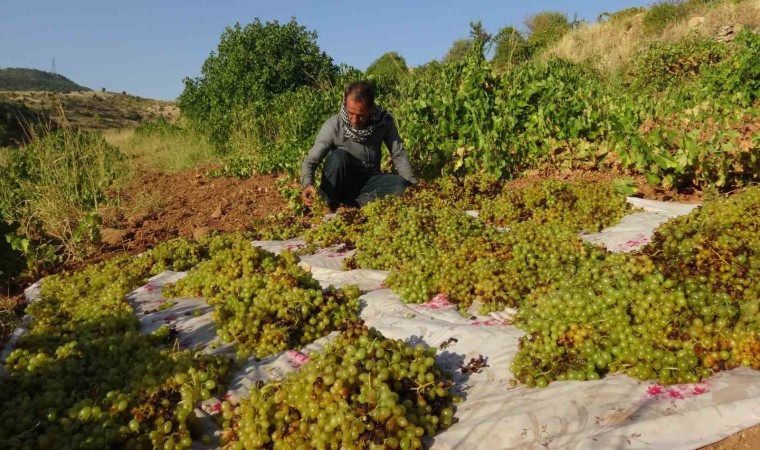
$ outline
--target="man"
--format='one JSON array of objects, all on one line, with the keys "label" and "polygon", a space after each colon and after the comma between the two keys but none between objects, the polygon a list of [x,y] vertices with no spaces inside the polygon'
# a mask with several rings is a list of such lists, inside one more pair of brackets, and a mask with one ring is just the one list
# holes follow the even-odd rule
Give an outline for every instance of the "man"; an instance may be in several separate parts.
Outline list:
[{"label": "man", "polygon": [[[407,187],[417,182],[392,116],[374,103],[375,95],[372,85],[366,82],[356,82],[349,85],[344,92],[344,100],[340,113],[333,116],[324,123],[313,146],[303,162],[301,171],[302,199],[307,206],[311,206],[318,192],[313,186],[315,169],[325,159],[319,192],[333,211],[340,204],[363,206],[373,200],[389,195],[401,195]],[[380,173],[381,147],[383,141],[390,152],[398,175]]]}]

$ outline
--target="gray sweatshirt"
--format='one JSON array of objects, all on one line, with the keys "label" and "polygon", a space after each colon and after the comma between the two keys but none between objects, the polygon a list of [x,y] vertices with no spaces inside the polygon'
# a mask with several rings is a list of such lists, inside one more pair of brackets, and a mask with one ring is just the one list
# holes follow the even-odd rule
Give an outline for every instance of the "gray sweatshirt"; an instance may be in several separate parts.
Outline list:
[{"label": "gray sweatshirt", "polygon": [[339,114],[335,114],[325,122],[316,138],[315,143],[304,160],[301,170],[301,183],[303,187],[314,184],[314,174],[316,169],[328,152],[335,148],[343,149],[358,159],[367,173],[379,173],[381,160],[381,145],[384,141],[390,152],[394,165],[400,176],[412,184],[417,183],[409,160],[396,126],[395,122],[391,121],[379,127],[367,140],[364,144],[356,142],[345,136],[342,122]]}]

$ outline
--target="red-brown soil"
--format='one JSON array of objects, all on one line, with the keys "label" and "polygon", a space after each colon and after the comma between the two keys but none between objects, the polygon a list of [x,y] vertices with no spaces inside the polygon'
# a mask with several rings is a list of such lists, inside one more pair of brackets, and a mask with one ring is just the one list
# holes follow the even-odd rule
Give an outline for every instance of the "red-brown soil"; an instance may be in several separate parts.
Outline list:
[{"label": "red-brown soil", "polygon": [[142,251],[168,239],[179,237],[189,238],[214,231],[226,232],[250,230],[254,219],[263,219],[287,206],[275,185],[275,177],[268,175],[255,175],[247,179],[229,178],[224,177],[214,178],[207,176],[208,169],[201,168],[172,174],[144,171],[135,176],[130,185],[110,194],[116,206],[106,207],[101,213],[104,218],[103,229],[113,229],[111,243],[104,243],[102,250],[108,252],[116,250]]}]

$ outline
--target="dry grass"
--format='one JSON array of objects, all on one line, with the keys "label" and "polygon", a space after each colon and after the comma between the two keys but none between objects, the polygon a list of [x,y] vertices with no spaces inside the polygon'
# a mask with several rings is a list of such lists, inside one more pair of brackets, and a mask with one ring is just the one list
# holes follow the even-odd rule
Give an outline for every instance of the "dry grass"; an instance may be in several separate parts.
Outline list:
[{"label": "dry grass", "polygon": [[199,166],[213,164],[218,162],[218,158],[214,153],[213,147],[204,136],[190,130],[184,130],[180,133],[174,134],[136,134],[133,129],[118,129],[103,131],[106,141],[116,146],[133,160],[132,167],[138,170],[146,168],[160,172],[173,173]]},{"label": "dry grass", "polygon": [[[680,40],[693,32],[705,36],[714,36],[720,27],[739,23],[751,28],[760,27],[760,0],[746,0],[739,3],[727,2],[714,6],[703,6],[695,9],[687,19],[677,21],[671,24],[658,36],[648,36],[644,33],[643,20],[645,13],[641,13],[630,18],[615,22],[608,22],[600,24],[589,24],[568,33],[556,44],[544,53],[543,58],[555,56],[577,62],[590,62],[603,72],[609,74],[619,73],[630,61],[632,55],[656,40],[673,41]],[[689,20],[693,17],[703,17],[705,22],[694,28],[689,28]]]},{"label": "dry grass", "polygon": [[156,217],[165,209],[168,199],[163,197],[161,193],[154,190],[143,189],[132,196],[131,202],[123,202],[118,192],[112,197],[111,203],[103,206],[97,211],[102,220],[102,226],[106,228],[112,227],[117,228],[121,226],[125,220],[130,221],[137,217]]},{"label": "dry grass", "polygon": [[4,347],[5,344],[14,330],[21,322],[21,315],[23,308],[23,304],[20,297],[7,297],[0,293],[0,348]]}]

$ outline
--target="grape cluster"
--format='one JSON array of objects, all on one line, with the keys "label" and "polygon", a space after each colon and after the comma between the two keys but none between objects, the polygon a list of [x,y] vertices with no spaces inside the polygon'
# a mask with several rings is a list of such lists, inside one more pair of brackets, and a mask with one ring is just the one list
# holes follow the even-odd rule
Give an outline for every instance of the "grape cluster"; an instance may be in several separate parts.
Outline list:
[{"label": "grape cluster", "polygon": [[589,257],[603,252],[585,243],[573,233],[553,223],[539,227],[529,222],[515,224],[509,232],[500,233],[490,228],[480,235],[467,238],[456,249],[442,252],[428,259],[413,261],[392,272],[385,283],[401,295],[402,300],[409,302],[425,301],[437,293],[446,293],[450,301],[460,304],[460,308],[465,308],[478,300],[482,314],[502,309],[506,306],[517,307],[523,298],[533,291],[574,274],[580,263]]},{"label": "grape cluster", "polygon": [[467,237],[481,234],[484,229],[483,224],[463,212],[447,208],[430,209],[407,205],[402,198],[393,198],[373,203],[365,207],[366,222],[362,228],[362,234],[356,239],[356,248],[355,261],[358,266],[364,268],[386,270],[399,269],[411,261],[418,261],[434,257],[437,253],[455,250]]},{"label": "grape cluster", "polygon": [[630,206],[623,195],[616,193],[611,184],[585,182],[571,183],[555,180],[548,180],[539,182],[529,182],[524,186],[512,186],[493,199],[483,201],[480,217],[485,221],[503,227],[507,227],[519,222],[530,221],[537,224],[558,223],[569,230],[576,232],[596,232],[619,221],[623,216],[630,212]]},{"label": "grape cluster", "polygon": [[297,237],[302,235],[308,230],[316,226],[322,222],[324,218],[324,210],[328,207],[322,198],[318,197],[314,202],[311,208],[306,208],[299,203],[297,207],[292,206],[285,210],[270,215],[264,220],[255,220],[252,224],[257,231],[253,234],[257,239],[264,240],[285,240]]},{"label": "grape cluster", "polygon": [[307,243],[320,248],[325,248],[333,246],[342,245],[343,250],[349,250],[354,248],[358,236],[365,221],[365,217],[361,209],[342,209],[337,212],[337,217],[319,224],[309,229],[305,232],[304,237]]},{"label": "grape cluster", "polygon": [[[165,267],[180,266],[201,258],[215,239],[211,238],[204,244],[177,240],[159,246],[154,250],[136,258],[125,256],[87,267],[81,271],[48,277],[42,284],[41,299],[28,307],[27,312],[33,316],[28,332],[21,337],[5,363],[8,376],[0,379],[0,403],[10,406],[0,411],[0,440],[5,448],[93,448],[188,448],[198,435],[193,427],[194,415],[190,413],[198,401],[220,391],[228,373],[229,360],[221,356],[204,356],[189,350],[177,350],[171,331],[166,326],[149,335],[139,333],[139,323],[125,297],[127,293],[144,283],[150,274]],[[169,254],[177,250],[178,259],[174,262]]]},{"label": "grape cluster", "polygon": [[724,291],[738,298],[759,298],[760,286],[757,282],[760,277],[760,239],[757,238],[760,226],[756,219],[760,213],[760,188],[751,188],[739,194],[726,198],[707,202],[691,214],[674,219],[659,227],[651,243],[643,251],[652,257],[659,270],[668,275],[683,281],[694,277],[707,277],[706,282],[712,291]]},{"label": "grape cluster", "polygon": [[346,323],[341,333],[320,353],[313,353],[299,371],[290,373],[284,379],[252,387],[249,398],[236,405],[224,401],[221,416],[224,448],[232,450],[267,448],[360,449],[422,449],[421,438],[426,435],[431,437],[455,422],[449,383],[435,366],[435,349],[418,344],[414,347],[402,341],[385,338],[373,329],[369,329],[359,321]]},{"label": "grape cluster", "polygon": [[186,296],[202,296],[215,308],[213,316],[219,327],[217,333],[225,341],[237,341],[240,354],[252,354],[259,359],[284,350],[301,347],[337,328],[341,323],[356,316],[359,310],[359,290],[354,286],[347,286],[341,289],[330,288],[323,290],[317,281],[297,264],[297,257],[291,252],[285,251],[279,256],[253,246],[246,239],[240,239],[225,249],[218,252],[210,259],[201,263],[189,272],[189,276],[164,289],[164,295],[169,297]]},{"label": "grape cluster", "polygon": [[706,203],[690,215],[667,223],[658,230],[653,241],[637,254],[616,255],[610,254],[585,261],[574,276],[554,284],[547,290],[532,293],[518,311],[518,325],[529,333],[521,341],[521,349],[511,365],[516,378],[530,386],[544,386],[552,380],[597,378],[609,372],[623,372],[643,380],[656,378],[663,384],[695,382],[717,371],[742,366],[760,369],[760,299],[757,294],[758,249],[756,213],[760,207],[760,189],[752,188],[739,195]]},{"label": "grape cluster", "polygon": [[[357,239],[355,256],[345,261],[347,268],[359,267],[392,271],[386,282],[406,302],[424,302],[437,293],[445,293],[463,309],[478,300],[482,314],[508,306],[515,307],[528,293],[574,273],[582,260],[595,251],[576,236],[577,230],[601,225],[579,225],[581,217],[576,211],[563,212],[561,206],[574,205],[582,208],[581,212],[592,207],[605,212],[604,221],[613,220],[625,210],[624,196],[612,196],[604,189],[591,186],[547,182],[543,184],[531,184],[521,190],[508,191],[528,201],[510,207],[513,214],[508,222],[512,227],[506,232],[499,232],[462,212],[433,202],[436,196],[429,191],[416,192],[407,198],[387,199],[364,208],[365,221]],[[544,205],[544,211],[525,209]],[[502,205],[505,195],[491,205]],[[602,199],[613,205],[604,208]]]}]

